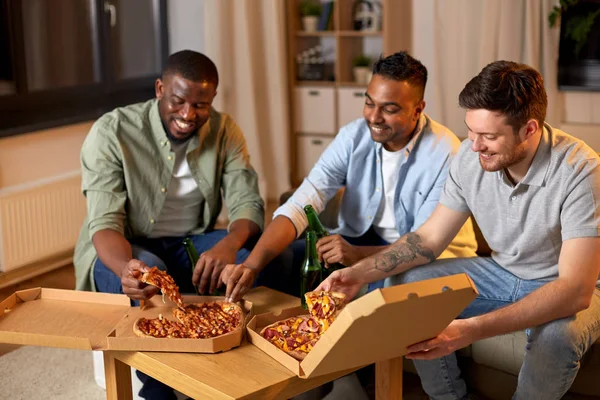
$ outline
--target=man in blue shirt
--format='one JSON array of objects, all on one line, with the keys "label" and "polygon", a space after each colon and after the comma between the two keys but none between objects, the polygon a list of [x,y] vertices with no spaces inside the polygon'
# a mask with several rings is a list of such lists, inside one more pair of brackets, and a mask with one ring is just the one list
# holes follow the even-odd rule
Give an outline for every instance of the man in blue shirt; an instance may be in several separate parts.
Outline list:
[{"label": "man in blue shirt", "polygon": [[[447,176],[451,159],[460,146],[459,140],[449,129],[434,121],[424,113],[425,103],[423,99],[428,69],[404,51],[377,60],[373,68],[373,75],[365,94],[364,117],[344,126],[292,197],[274,213],[274,218],[246,260],[241,264],[227,264],[220,279],[227,285],[227,297],[236,302],[251,288],[258,273],[275,257],[286,250],[305,229],[308,223],[303,208],[310,203],[319,214],[328,202],[341,188],[345,188],[338,218],[338,227],[332,230],[333,235],[320,239],[317,244],[319,257],[328,264],[340,263],[349,266],[381,250],[405,234],[419,228],[428,218],[438,203],[440,193]],[[472,224],[468,220],[443,257],[464,257],[475,256],[476,245]],[[294,258],[291,275],[285,278],[285,270],[280,277],[299,287],[299,268],[304,256],[303,241],[296,241],[293,246]]]}]

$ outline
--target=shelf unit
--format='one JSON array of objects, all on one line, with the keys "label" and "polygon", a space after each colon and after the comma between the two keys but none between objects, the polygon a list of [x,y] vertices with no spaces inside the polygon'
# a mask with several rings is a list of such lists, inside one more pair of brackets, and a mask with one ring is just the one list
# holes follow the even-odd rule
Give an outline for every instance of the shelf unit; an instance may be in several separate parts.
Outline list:
[{"label": "shelf unit", "polygon": [[[402,50],[410,51],[411,41],[412,0],[387,0],[371,1],[379,12],[381,19],[381,30],[375,32],[354,30],[354,0],[335,0],[333,4],[331,30],[308,32],[302,30],[299,6],[302,0],[286,0],[287,53],[290,109],[291,155],[292,186],[298,186],[326,147],[333,139],[340,128],[351,120],[361,117],[366,85],[355,82],[352,69],[352,60],[361,53],[376,58],[381,54],[386,55]],[[298,54],[319,44],[324,48],[325,65],[323,80],[298,80],[299,71],[296,59]]]}]

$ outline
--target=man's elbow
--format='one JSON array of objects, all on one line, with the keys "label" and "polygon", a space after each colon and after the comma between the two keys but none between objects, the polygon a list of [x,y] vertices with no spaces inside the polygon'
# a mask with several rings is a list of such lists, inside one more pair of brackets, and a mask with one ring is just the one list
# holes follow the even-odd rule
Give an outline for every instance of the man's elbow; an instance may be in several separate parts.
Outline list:
[{"label": "man's elbow", "polygon": [[587,309],[591,306],[592,300],[592,295],[583,295],[583,294],[578,296],[577,300],[574,305],[575,309],[576,307],[575,313],[583,311]]},{"label": "man's elbow", "polygon": [[593,295],[594,297],[595,284],[593,287],[589,287],[589,285],[585,285],[581,284],[576,286],[572,288],[572,295],[571,297],[574,301],[570,302],[573,308],[573,315],[579,312],[583,311],[587,309],[591,306],[592,300]]}]

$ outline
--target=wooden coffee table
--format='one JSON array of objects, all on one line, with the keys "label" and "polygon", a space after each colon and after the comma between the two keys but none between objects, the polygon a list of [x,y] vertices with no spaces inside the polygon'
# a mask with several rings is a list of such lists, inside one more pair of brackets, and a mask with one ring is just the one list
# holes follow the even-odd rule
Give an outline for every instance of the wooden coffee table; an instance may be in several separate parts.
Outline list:
[{"label": "wooden coffee table", "polygon": [[[137,369],[170,386],[191,398],[230,399],[287,399],[345,375],[356,369],[351,369],[309,379],[300,379],[289,370],[262,351],[245,341],[240,347],[223,353],[211,354],[105,351],[104,356],[107,395],[107,399],[132,399],[130,366]],[[376,363],[376,399],[402,399],[402,358]],[[253,303],[254,314],[258,314],[299,305],[299,299],[261,286],[249,292],[246,298]]]}]

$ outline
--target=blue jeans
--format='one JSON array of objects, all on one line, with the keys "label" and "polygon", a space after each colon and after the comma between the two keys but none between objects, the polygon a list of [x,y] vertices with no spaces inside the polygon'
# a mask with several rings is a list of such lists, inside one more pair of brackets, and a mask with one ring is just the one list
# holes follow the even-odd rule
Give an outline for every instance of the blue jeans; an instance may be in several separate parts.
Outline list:
[{"label": "blue jeans", "polygon": [[[193,268],[182,243],[184,237],[167,237],[163,238],[139,238],[129,239],[132,246],[133,258],[140,260],[151,267],[156,266],[160,269],[166,271],[172,276],[179,287],[181,293],[196,293],[192,281]],[[286,262],[281,258],[276,258],[259,274],[255,285],[264,285],[282,291],[288,291],[291,272],[285,268]],[[94,280],[98,291],[108,293],[123,293],[120,277],[115,274],[97,258],[94,267]],[[145,399],[157,399],[176,400],[175,394],[172,389],[166,385],[138,371],[138,376],[144,385],[138,394]],[[226,230],[216,230],[200,235],[189,235],[199,254],[210,249],[228,234]],[[248,256],[254,243],[250,243],[245,247],[237,252],[235,263],[242,263]],[[138,301],[132,301],[132,305],[139,305]]]},{"label": "blue jeans", "polygon": [[[600,290],[596,289],[593,296],[591,306],[572,317],[559,319],[526,330],[527,338],[524,361],[519,374],[517,388],[512,399],[527,400],[547,400],[560,399],[569,389],[578,372],[582,356],[600,336]],[[385,286],[389,286],[413,282],[466,272],[470,276],[479,292],[479,296],[460,314],[458,318],[468,318],[487,313],[516,302],[548,282],[542,281],[520,279],[502,268],[490,258],[476,257],[472,258],[438,260],[430,264],[412,269],[402,274],[386,279]],[[468,398],[465,381],[461,378],[455,353],[435,360],[414,360],[414,364],[419,374],[424,389],[432,400],[455,400]]]}]

